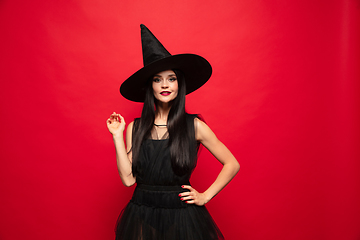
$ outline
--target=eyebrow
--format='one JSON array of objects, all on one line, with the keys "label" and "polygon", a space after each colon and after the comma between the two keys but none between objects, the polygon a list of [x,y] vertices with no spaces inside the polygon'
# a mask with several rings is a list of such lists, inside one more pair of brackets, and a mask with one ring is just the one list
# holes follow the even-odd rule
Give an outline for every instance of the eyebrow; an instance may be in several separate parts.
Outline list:
[{"label": "eyebrow", "polygon": [[[176,74],[169,74],[168,77],[176,77]],[[163,77],[159,75],[158,75],[154,75],[154,77]]]}]

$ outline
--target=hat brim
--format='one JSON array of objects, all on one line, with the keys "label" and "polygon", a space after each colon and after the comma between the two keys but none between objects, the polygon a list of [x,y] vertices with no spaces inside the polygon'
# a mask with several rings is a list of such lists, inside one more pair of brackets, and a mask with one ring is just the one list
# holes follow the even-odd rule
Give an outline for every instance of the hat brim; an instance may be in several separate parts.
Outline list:
[{"label": "hat brim", "polygon": [[127,79],[122,83],[120,88],[120,92],[122,96],[129,100],[137,102],[144,102],[145,98],[146,89],[145,88],[147,80],[152,76],[162,71],[173,69],[179,69],[184,73],[186,85],[186,95],[194,91],[199,88],[208,81],[212,73],[212,68],[209,62],[201,56],[193,54],[179,54],[167,57],[151,63],[144,67],[139,70]]}]

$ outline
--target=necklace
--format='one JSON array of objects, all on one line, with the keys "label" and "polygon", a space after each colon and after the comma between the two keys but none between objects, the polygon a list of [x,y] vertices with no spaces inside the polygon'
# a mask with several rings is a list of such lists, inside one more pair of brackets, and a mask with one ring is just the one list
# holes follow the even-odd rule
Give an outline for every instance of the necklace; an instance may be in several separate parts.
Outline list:
[{"label": "necklace", "polygon": [[160,127],[166,127],[167,125],[168,124],[160,125],[154,123],[155,126]]}]

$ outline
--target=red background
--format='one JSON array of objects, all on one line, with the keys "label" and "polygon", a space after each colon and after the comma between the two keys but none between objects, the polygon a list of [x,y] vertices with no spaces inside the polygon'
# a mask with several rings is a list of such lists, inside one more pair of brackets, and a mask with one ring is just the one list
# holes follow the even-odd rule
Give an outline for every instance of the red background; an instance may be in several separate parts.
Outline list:
[{"label": "red background", "polygon": [[[104,122],[112,111],[122,112],[128,123],[140,114],[141,104],[128,102],[118,92],[121,82],[142,66],[139,23],[147,25],[172,54],[191,52],[204,56],[213,66],[213,75],[205,87],[187,96],[187,110],[192,113],[201,113],[212,129],[233,153],[241,164],[241,171],[230,184],[207,205],[210,212],[228,240],[302,239],[360,240],[360,131],[359,124],[360,2],[356,0],[312,1],[266,1],[262,0],[220,1],[154,1],[103,1],[97,0],[47,1],[1,0],[0,5],[1,54],[0,73],[2,86],[0,90],[1,113],[0,222],[0,236],[2,240],[113,239],[115,222],[120,211],[130,199],[133,189],[122,186],[117,172],[113,142]],[[222,166],[203,148],[191,183],[199,190],[205,190],[215,178]]]}]

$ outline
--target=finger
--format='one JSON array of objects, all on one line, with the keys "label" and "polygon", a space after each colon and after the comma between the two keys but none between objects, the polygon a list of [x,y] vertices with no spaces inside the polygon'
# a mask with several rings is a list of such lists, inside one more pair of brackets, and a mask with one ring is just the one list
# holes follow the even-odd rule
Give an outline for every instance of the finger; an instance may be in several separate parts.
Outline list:
[{"label": "finger", "polygon": [[188,204],[195,204],[195,200],[188,200],[190,201],[184,201]]},{"label": "finger", "polygon": [[120,122],[120,119],[118,115],[116,113],[115,115],[111,115],[111,119],[115,121]]},{"label": "finger", "polygon": [[186,201],[191,200],[191,201],[194,200],[192,196],[186,196],[181,198],[182,201]]},{"label": "finger", "polygon": [[119,117],[121,122],[124,123],[125,123],[125,121],[123,117],[119,114],[118,115]]},{"label": "finger", "polygon": [[180,197],[189,196],[190,196],[191,192],[187,191],[185,192],[183,192],[179,194]]},{"label": "finger", "polygon": [[180,193],[179,196],[180,197],[186,197],[190,196],[190,192],[182,192],[184,193]]},{"label": "finger", "polygon": [[185,189],[187,189],[191,191],[194,189],[189,185],[182,185],[181,187]]}]

